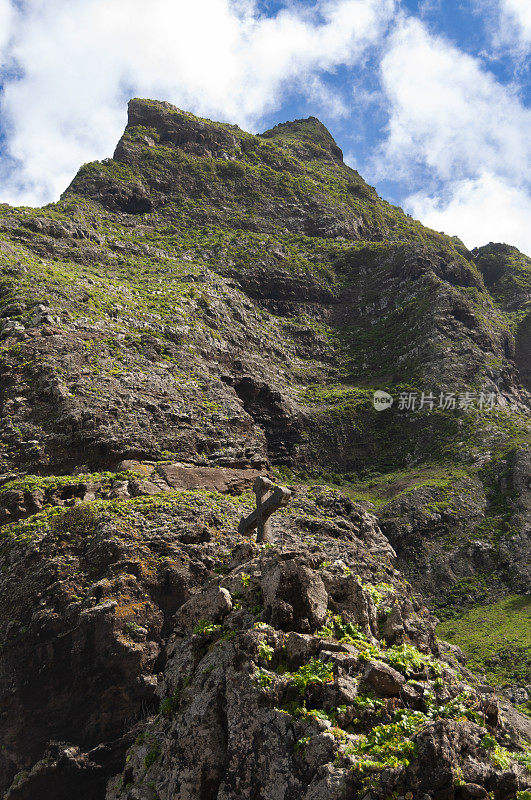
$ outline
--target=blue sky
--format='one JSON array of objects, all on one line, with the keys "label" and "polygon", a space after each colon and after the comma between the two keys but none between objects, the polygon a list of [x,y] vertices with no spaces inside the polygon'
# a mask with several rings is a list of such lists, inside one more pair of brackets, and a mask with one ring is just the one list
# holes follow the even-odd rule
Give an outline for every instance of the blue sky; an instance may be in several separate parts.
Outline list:
[{"label": "blue sky", "polygon": [[243,0],[55,0],[0,0],[0,203],[40,205],[57,199],[82,163],[110,156],[126,122],[126,103],[131,95],[164,99],[200,115],[230,121],[256,133],[284,120],[316,115],[327,125],[352,166],[385,197],[436,229],[459,235],[470,248],[491,241],[506,241],[531,254],[530,94],[531,0],[319,0],[313,3]]}]

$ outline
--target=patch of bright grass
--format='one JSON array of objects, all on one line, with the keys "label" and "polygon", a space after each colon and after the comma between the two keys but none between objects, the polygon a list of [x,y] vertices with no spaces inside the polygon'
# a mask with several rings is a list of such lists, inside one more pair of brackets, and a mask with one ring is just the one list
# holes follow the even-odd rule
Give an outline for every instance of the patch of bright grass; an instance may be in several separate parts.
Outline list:
[{"label": "patch of bright grass", "polygon": [[531,596],[509,596],[496,603],[472,608],[460,617],[442,622],[437,628],[438,636],[459,646],[468,658],[467,665],[471,669],[485,674],[490,683],[501,685],[528,682],[531,671]]}]

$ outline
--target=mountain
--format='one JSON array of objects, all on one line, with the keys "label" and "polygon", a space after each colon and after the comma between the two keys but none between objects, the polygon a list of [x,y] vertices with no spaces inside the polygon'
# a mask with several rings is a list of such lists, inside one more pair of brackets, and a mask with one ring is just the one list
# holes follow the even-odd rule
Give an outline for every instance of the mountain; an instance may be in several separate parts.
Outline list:
[{"label": "mountain", "polygon": [[[0,664],[0,789],[7,798],[175,798],[191,800],[394,798],[527,798],[529,713],[530,445],[531,260],[511,246],[492,243],[469,252],[459,239],[431,231],[385,200],[343,161],[340,148],[316,117],[284,123],[255,137],[232,125],[200,119],[161,101],[131,100],[128,124],[112,158],[82,166],[59,202],[40,209],[0,207]],[[239,519],[254,507],[253,482],[261,474],[291,487],[292,503],[272,517],[276,544],[259,546],[237,532]],[[436,613],[440,630],[467,653],[436,638]],[[385,392],[383,410],[374,408],[374,391]]]}]

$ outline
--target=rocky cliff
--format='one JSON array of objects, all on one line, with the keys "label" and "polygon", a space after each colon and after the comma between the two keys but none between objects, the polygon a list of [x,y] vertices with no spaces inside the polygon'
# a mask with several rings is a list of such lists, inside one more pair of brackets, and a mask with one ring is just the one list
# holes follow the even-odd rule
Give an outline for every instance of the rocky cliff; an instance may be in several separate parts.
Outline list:
[{"label": "rocky cliff", "polygon": [[[0,207],[0,738],[0,788],[6,798],[174,798],[196,800],[367,798],[527,797],[529,722],[490,684],[498,684],[525,712],[529,686],[530,444],[531,261],[513,247],[493,243],[469,252],[459,240],[430,230],[385,201],[343,162],[341,150],[317,118],[281,124],[259,136],[193,116],[166,103],[132,100],[128,125],[111,160],[84,165],[59,202],[40,209]],[[290,484],[294,501],[274,518],[276,545],[259,547],[236,533],[239,518],[251,509],[253,480],[261,473]],[[470,634],[479,607],[492,634],[500,603],[512,629],[481,648]],[[435,638],[433,611],[469,654],[479,678],[465,666],[461,652]],[[392,406],[378,412],[372,403],[376,389],[393,397]]]}]

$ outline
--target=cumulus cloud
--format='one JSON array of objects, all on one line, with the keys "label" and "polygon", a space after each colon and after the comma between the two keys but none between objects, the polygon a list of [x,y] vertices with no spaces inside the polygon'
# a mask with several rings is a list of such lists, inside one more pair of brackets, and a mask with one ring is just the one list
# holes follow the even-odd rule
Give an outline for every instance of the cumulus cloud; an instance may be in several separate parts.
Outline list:
[{"label": "cumulus cloud", "polygon": [[10,0],[0,0],[0,69],[3,67],[7,56],[6,49],[12,33],[15,10]]},{"label": "cumulus cloud", "polygon": [[[510,89],[499,84],[491,73],[486,71],[479,60],[464,53],[442,38],[432,35],[419,20],[409,18],[402,21],[390,38],[390,47],[381,64],[382,82],[389,106],[388,134],[379,152],[376,167],[379,175],[401,175],[405,180],[428,183],[428,188],[413,195],[403,202],[426,224],[446,229],[463,237],[468,244],[491,240],[495,232],[530,249],[525,218],[530,208],[529,168],[531,161],[531,113]],[[440,187],[437,194],[430,189],[433,185]]]},{"label": "cumulus cloud", "polygon": [[457,234],[469,248],[484,244],[488,241],[503,242],[514,245],[526,253],[531,253],[531,230],[529,223],[531,216],[531,196],[526,191],[517,188],[486,172],[478,178],[461,181],[451,187],[450,196],[446,199],[418,193],[409,196],[404,204],[406,210],[422,219],[425,224],[435,229],[444,231],[452,235]]},{"label": "cumulus cloud", "polygon": [[517,29],[521,40],[527,44],[531,44],[531,6],[528,0],[502,0],[502,9],[505,17],[513,23]]},{"label": "cumulus cloud", "polygon": [[[37,204],[57,198],[81,162],[109,155],[125,123],[125,97],[137,95],[164,99],[204,116],[223,118],[252,128],[263,113],[279,105],[285,90],[293,89],[325,105],[331,113],[343,113],[342,102],[319,81],[322,74],[340,65],[352,65],[379,40],[394,11],[395,0],[324,0],[312,6],[290,4],[270,18],[260,13],[252,0],[193,0],[126,0],[34,0],[23,7],[7,51],[19,74],[5,83],[1,112],[7,132],[9,166],[4,160],[2,200],[17,203]],[[0,0],[4,14],[14,13],[14,1]]]},{"label": "cumulus cloud", "polygon": [[516,56],[525,57],[531,47],[531,5],[528,0],[474,0],[474,4],[486,23],[494,45],[497,50],[508,50],[513,52]]},{"label": "cumulus cloud", "polygon": [[531,114],[507,88],[500,85],[491,73],[485,71],[478,60],[462,52],[441,38],[430,35],[420,20],[408,19],[402,23],[391,38],[391,45],[381,64],[382,81],[390,106],[389,134],[383,150],[386,161],[392,160],[408,172],[414,162],[427,166],[443,179],[453,178],[460,173],[477,174],[484,170],[512,175],[520,173],[523,164],[528,163],[531,155],[531,140],[529,136]]}]

